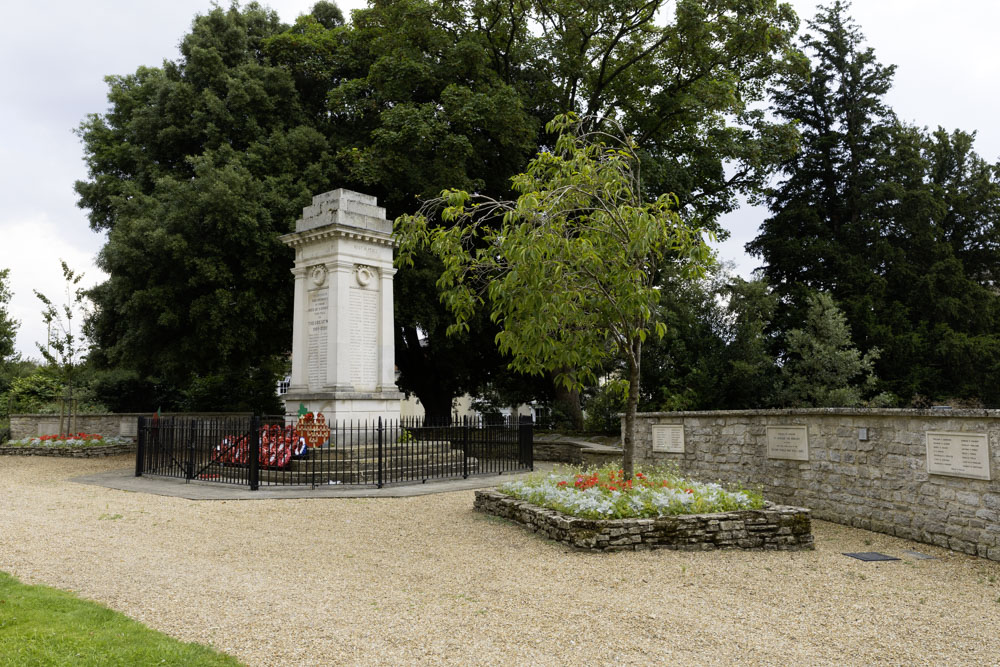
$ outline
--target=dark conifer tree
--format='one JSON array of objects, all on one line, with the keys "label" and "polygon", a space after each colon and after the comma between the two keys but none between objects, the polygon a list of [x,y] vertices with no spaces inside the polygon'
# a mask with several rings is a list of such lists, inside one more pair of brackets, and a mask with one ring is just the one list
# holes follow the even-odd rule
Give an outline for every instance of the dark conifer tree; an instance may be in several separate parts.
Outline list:
[{"label": "dark conifer tree", "polygon": [[770,217],[747,250],[765,260],[762,272],[781,299],[774,327],[783,333],[802,326],[810,290],[829,292],[840,305],[853,332],[853,343],[864,352],[877,348],[882,352],[875,366],[881,385],[907,402],[918,394],[935,400],[961,398],[998,404],[997,375],[1000,368],[996,282],[1000,267],[997,226],[1000,192],[997,166],[987,164],[972,151],[973,134],[940,130],[932,134],[899,123],[883,100],[891,85],[893,67],[880,65],[847,14],[848,4],[838,1],[819,11],[801,45],[808,62],[783,78],[774,93],[774,112],[781,118],[798,122],[802,135],[801,152],[783,167],[785,179],[769,193]]}]

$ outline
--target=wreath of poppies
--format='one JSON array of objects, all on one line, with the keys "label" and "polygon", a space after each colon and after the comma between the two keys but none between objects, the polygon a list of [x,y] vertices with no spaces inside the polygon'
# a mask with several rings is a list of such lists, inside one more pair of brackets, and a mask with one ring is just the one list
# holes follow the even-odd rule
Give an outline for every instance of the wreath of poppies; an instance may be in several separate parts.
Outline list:
[{"label": "wreath of poppies", "polygon": [[[276,424],[264,427],[260,430],[260,444],[258,456],[258,463],[260,467],[286,469],[293,458],[302,458],[307,455],[309,447],[320,447],[329,439],[330,429],[321,413],[316,419],[311,412],[303,417],[298,426],[280,426]],[[226,435],[213,451],[213,461],[230,465],[244,465],[250,462],[249,438],[245,435],[240,436]]]}]

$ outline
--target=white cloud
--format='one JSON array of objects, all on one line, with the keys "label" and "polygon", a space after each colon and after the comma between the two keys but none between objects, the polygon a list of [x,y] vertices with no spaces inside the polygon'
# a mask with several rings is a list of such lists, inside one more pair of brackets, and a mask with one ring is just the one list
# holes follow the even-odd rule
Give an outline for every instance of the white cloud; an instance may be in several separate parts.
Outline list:
[{"label": "white cloud", "polygon": [[0,268],[10,268],[10,287],[13,294],[9,309],[11,316],[20,321],[16,342],[17,349],[24,357],[40,358],[36,343],[45,344],[46,328],[42,321],[42,304],[34,294],[36,290],[47,296],[59,307],[65,302],[65,286],[59,259],[65,260],[72,270],[85,274],[80,286],[89,287],[105,279],[106,275],[95,266],[94,260],[102,242],[101,236],[92,233],[88,243],[82,241],[78,236],[71,240],[67,238],[61,228],[43,212],[31,217],[2,221]]}]

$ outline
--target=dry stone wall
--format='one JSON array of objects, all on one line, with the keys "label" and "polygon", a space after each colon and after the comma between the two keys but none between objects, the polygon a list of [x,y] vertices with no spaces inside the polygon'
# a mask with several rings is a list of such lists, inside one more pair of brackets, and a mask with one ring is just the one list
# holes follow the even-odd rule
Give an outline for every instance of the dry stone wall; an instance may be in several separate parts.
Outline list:
[{"label": "dry stone wall", "polygon": [[1000,410],[882,410],[812,409],[786,410],[653,413],[639,414],[636,425],[636,462],[648,464],[675,462],[683,474],[705,481],[715,480],[762,486],[765,497],[775,502],[811,508],[814,517],[932,544],[1000,561],[1000,462]]},{"label": "dry stone wall", "polygon": [[537,506],[494,490],[477,490],[474,505],[476,510],[518,522],[533,531],[576,548],[595,551],[609,551],[663,549],[704,551],[718,549],[772,550],[806,550],[814,548],[809,509],[773,505],[761,510],[749,510],[709,514],[669,516],[656,518],[595,520],[572,517],[558,511]]},{"label": "dry stone wall", "polygon": [[109,445],[82,447],[45,446],[28,446],[22,447],[0,446],[0,455],[21,456],[40,456],[78,458],[89,458],[136,454],[136,444],[120,444],[118,445]]}]

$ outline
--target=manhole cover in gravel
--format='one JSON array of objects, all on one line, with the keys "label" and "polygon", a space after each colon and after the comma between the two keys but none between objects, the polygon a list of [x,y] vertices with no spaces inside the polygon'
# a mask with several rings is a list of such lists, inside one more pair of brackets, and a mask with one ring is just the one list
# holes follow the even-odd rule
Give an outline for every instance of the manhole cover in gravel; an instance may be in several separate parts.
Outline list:
[{"label": "manhole cover in gravel", "polygon": [[877,552],[859,552],[857,553],[844,553],[842,554],[862,561],[896,561],[901,559]]},{"label": "manhole cover in gravel", "polygon": [[935,559],[935,557],[930,555],[921,553],[915,551],[907,550],[902,553],[913,558],[920,560]]}]

